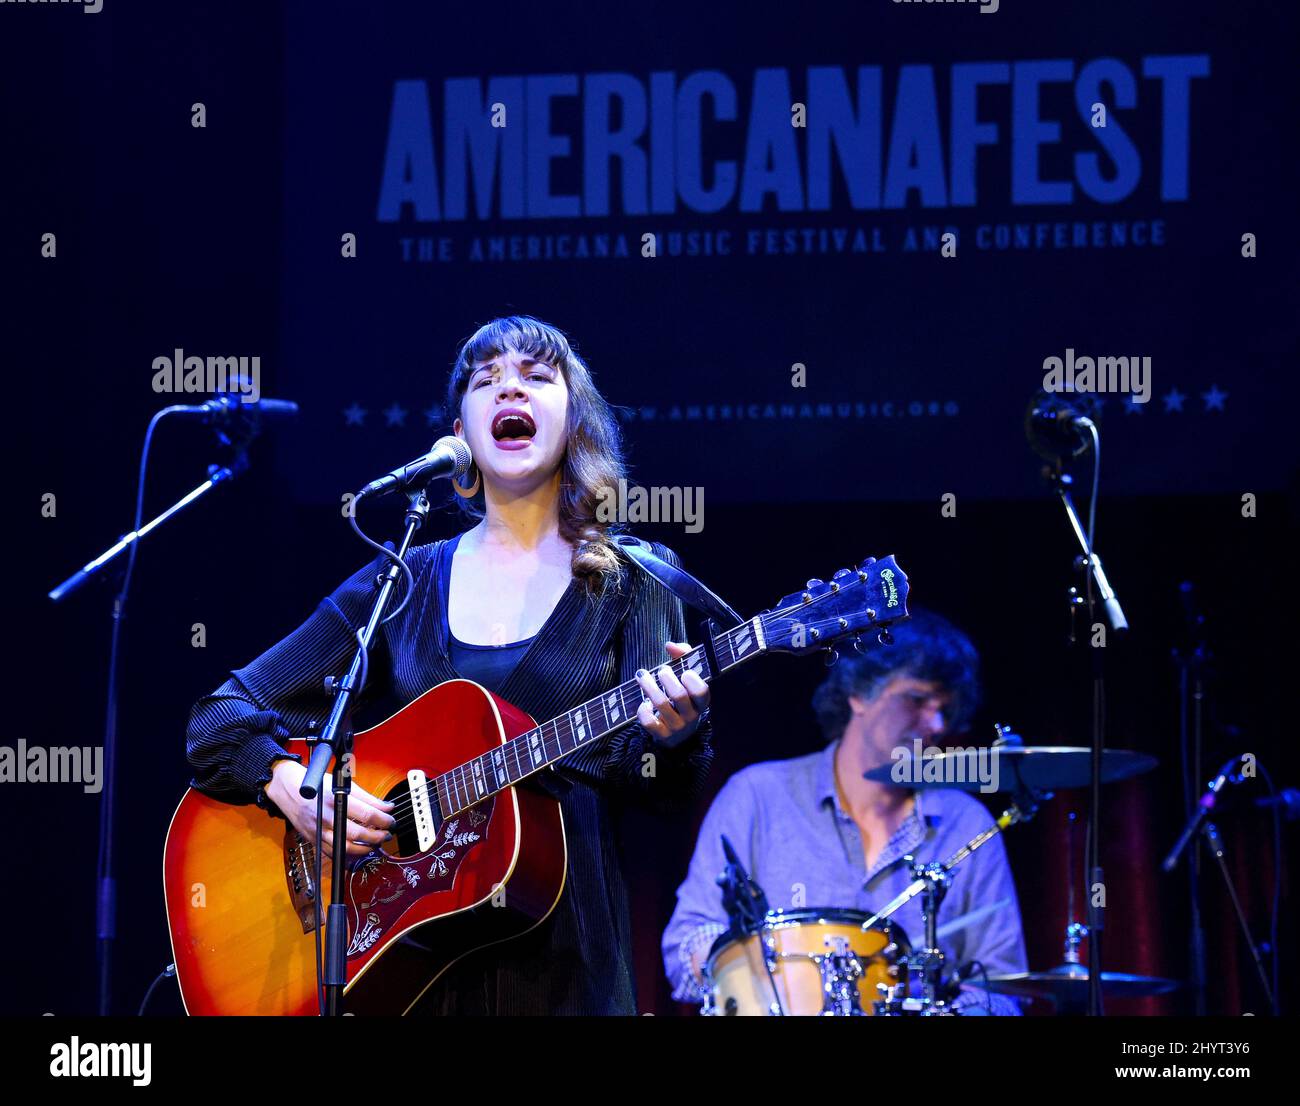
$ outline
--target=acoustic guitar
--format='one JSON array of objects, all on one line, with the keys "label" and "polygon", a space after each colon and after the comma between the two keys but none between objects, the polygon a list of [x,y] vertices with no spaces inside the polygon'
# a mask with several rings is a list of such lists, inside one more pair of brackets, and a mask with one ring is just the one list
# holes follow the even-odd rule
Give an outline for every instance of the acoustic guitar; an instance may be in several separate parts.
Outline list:
[{"label": "acoustic guitar", "polygon": [[[634,720],[644,693],[632,679],[542,724],[472,681],[458,679],[439,684],[380,724],[354,736],[355,782],[394,803],[394,840],[345,866],[348,925],[346,1012],[358,1014],[404,1014],[451,964],[474,950],[515,937],[545,920],[563,893],[566,868],[565,832],[558,799],[520,783]],[[189,789],[172,818],[164,850],[164,888],[170,935],[182,999],[189,1014],[311,1015],[318,1012],[316,955],[317,895],[314,840],[254,805],[233,805]],[[706,681],[765,653],[807,654],[872,630],[888,641],[888,625],[906,617],[907,578],[891,556],[838,572],[782,599],[778,606],[708,639],[669,665],[676,674],[691,669]],[[330,860],[324,856],[322,914],[329,901]],[[286,750],[309,756],[308,742],[294,738]]]}]

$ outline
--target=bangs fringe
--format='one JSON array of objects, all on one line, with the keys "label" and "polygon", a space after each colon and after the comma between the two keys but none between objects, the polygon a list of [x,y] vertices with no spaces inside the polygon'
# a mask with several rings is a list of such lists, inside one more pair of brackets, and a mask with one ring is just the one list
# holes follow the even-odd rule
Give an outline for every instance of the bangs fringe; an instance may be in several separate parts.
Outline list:
[{"label": "bangs fringe", "polygon": [[510,316],[493,320],[479,329],[463,346],[457,366],[456,391],[460,393],[464,391],[476,364],[499,356],[512,348],[524,355],[544,362],[569,375],[569,359],[573,351],[566,337],[548,324],[527,316]]}]

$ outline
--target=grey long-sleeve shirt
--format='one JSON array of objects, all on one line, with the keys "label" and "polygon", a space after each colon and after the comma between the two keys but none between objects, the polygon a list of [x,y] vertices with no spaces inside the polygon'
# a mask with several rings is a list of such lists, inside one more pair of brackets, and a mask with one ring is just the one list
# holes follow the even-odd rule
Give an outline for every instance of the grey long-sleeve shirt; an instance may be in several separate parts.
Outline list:
[{"label": "grey long-sleeve shirt", "polygon": [[[942,860],[994,822],[980,802],[959,790],[918,790],[914,808],[867,871],[860,831],[838,800],[834,779],[835,741],[822,751],[802,757],[753,765],[735,774],[719,792],[703,822],[688,874],[677,893],[677,906],[662,939],[664,966],[679,1001],[694,1001],[702,997],[690,971],[690,955],[698,950],[702,961],[713,941],[728,927],[716,878],[726,865],[719,837],[725,833],[750,876],[763,888],[773,909],[836,908],[875,913],[907,887],[912,878],[902,858],[909,853],[922,861]],[[958,866],[938,917],[939,925],[974,910],[1000,902],[1004,905],[939,942],[951,967],[978,959],[989,974],[1028,970],[1015,889],[1001,836],[996,836]],[[916,947],[924,935],[919,897],[904,905],[894,916]],[[1020,1013],[1013,1001],[993,995],[993,1013]],[[958,1001],[961,1006],[975,1006],[977,996],[967,993]]]}]

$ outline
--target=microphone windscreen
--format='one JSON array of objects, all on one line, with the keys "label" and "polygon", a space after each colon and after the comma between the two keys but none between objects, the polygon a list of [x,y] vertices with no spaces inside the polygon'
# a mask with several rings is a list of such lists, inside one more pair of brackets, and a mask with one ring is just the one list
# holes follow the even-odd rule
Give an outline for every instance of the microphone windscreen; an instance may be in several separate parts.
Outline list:
[{"label": "microphone windscreen", "polygon": [[1047,461],[1055,461],[1079,456],[1088,448],[1089,438],[1074,421],[1081,417],[1091,417],[1076,401],[1079,397],[1073,396],[1068,399],[1062,395],[1041,390],[1029,401],[1024,422],[1026,437],[1031,447]]}]

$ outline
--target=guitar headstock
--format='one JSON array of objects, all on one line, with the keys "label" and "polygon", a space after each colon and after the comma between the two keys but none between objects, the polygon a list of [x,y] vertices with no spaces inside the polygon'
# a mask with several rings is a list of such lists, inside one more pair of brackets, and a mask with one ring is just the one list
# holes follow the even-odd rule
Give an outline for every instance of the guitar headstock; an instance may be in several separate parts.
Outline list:
[{"label": "guitar headstock", "polygon": [[804,590],[784,597],[774,609],[761,615],[766,650],[798,654],[810,653],[869,631],[878,632],[882,641],[888,641],[888,626],[907,617],[908,580],[892,555],[882,559],[869,558],[855,569],[839,569],[828,582],[810,580]]}]

